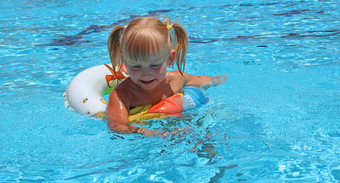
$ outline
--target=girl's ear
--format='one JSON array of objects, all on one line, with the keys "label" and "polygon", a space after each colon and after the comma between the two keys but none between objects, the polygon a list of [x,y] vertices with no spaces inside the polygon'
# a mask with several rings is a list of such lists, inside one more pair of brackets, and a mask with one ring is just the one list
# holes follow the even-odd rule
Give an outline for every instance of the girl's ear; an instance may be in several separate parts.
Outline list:
[{"label": "girl's ear", "polygon": [[124,72],[128,74],[128,71],[126,66],[126,62],[123,56],[122,57],[122,64],[121,62],[122,66],[121,64],[122,67],[121,68]]},{"label": "girl's ear", "polygon": [[175,50],[171,50],[170,53],[169,58],[169,62],[168,66],[173,66],[175,58],[176,51]]},{"label": "girl's ear", "polygon": [[128,71],[125,64],[123,64],[122,67],[122,71],[124,71],[127,75],[128,73]]}]

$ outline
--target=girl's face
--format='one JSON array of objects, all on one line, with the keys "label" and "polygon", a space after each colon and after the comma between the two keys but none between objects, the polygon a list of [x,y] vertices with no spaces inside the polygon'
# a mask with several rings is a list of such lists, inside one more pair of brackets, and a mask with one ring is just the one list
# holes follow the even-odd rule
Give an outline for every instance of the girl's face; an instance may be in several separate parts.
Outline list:
[{"label": "girl's face", "polygon": [[125,64],[129,74],[129,76],[133,82],[145,90],[149,90],[153,89],[157,86],[165,79],[167,66],[171,65],[173,61],[174,57],[174,51],[171,51],[170,55],[167,59],[163,58],[159,55],[151,55],[148,62],[138,62],[129,60],[125,60]]}]

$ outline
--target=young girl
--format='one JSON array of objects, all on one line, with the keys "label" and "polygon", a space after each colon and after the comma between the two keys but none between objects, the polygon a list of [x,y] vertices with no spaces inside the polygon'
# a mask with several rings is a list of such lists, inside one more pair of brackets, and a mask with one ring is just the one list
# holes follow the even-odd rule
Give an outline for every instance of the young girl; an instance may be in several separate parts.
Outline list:
[{"label": "young girl", "polygon": [[[188,44],[188,38],[185,30],[178,23],[173,23],[167,24],[168,19],[163,22],[154,18],[143,18],[134,19],[127,27],[123,26],[117,26],[111,33],[108,40],[108,48],[113,69],[117,66],[127,70],[129,77],[126,79],[111,92],[108,103],[106,112],[106,116],[110,129],[122,133],[138,133],[149,134],[146,130],[128,124],[128,113],[130,108],[151,104],[155,104],[166,98],[180,91],[185,86],[193,86],[200,87],[223,83],[227,80],[226,77],[221,78],[221,76],[211,77],[203,75],[199,76],[190,75],[183,72]],[[167,71],[167,67],[172,66],[176,60],[178,71]],[[174,30],[176,40],[172,41],[168,30]]]}]

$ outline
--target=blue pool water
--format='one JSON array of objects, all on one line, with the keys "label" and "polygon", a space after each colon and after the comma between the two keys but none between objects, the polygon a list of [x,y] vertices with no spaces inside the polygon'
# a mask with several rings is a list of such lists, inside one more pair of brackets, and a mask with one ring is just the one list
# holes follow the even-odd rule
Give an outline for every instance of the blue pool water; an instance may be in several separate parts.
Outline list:
[{"label": "blue pool water", "polygon": [[[126,1],[122,2],[86,0],[62,1],[14,1],[0,1],[0,126],[0,182],[213,182],[340,182],[340,176],[340,28],[339,18],[340,3],[336,0],[277,1],[189,1]],[[110,62],[105,44],[113,25],[126,24],[134,17],[147,15],[159,17],[169,16],[184,26],[190,37],[190,43],[185,71],[191,74],[229,75],[229,82],[206,90],[210,100],[208,104],[179,118],[155,120],[147,124],[147,128],[174,132],[165,139],[154,136],[124,135],[111,132],[104,121],[83,116],[68,110],[64,105],[63,94],[74,76],[86,68]]]}]

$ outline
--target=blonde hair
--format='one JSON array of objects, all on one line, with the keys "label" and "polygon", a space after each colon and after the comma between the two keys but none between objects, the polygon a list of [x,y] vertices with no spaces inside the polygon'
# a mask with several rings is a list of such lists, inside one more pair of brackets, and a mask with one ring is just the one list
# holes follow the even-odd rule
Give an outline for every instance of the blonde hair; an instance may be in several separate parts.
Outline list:
[{"label": "blonde hair", "polygon": [[[186,54],[188,46],[188,39],[187,34],[183,27],[176,23],[170,23],[170,24],[174,30],[175,36],[173,36],[175,40],[171,40],[170,34],[165,21],[165,23],[155,18],[147,17],[143,17],[141,18],[137,18],[131,21],[127,27],[121,25],[114,28],[110,35],[108,39],[108,49],[111,62],[114,69],[117,65],[120,69],[123,63],[123,57],[129,60],[140,62],[147,62],[151,55],[156,54],[162,54],[162,56],[169,56],[170,50],[174,48],[176,52],[175,57],[176,64],[178,69],[181,74],[184,69],[185,65]],[[176,45],[172,48],[172,43],[176,43]]]}]

